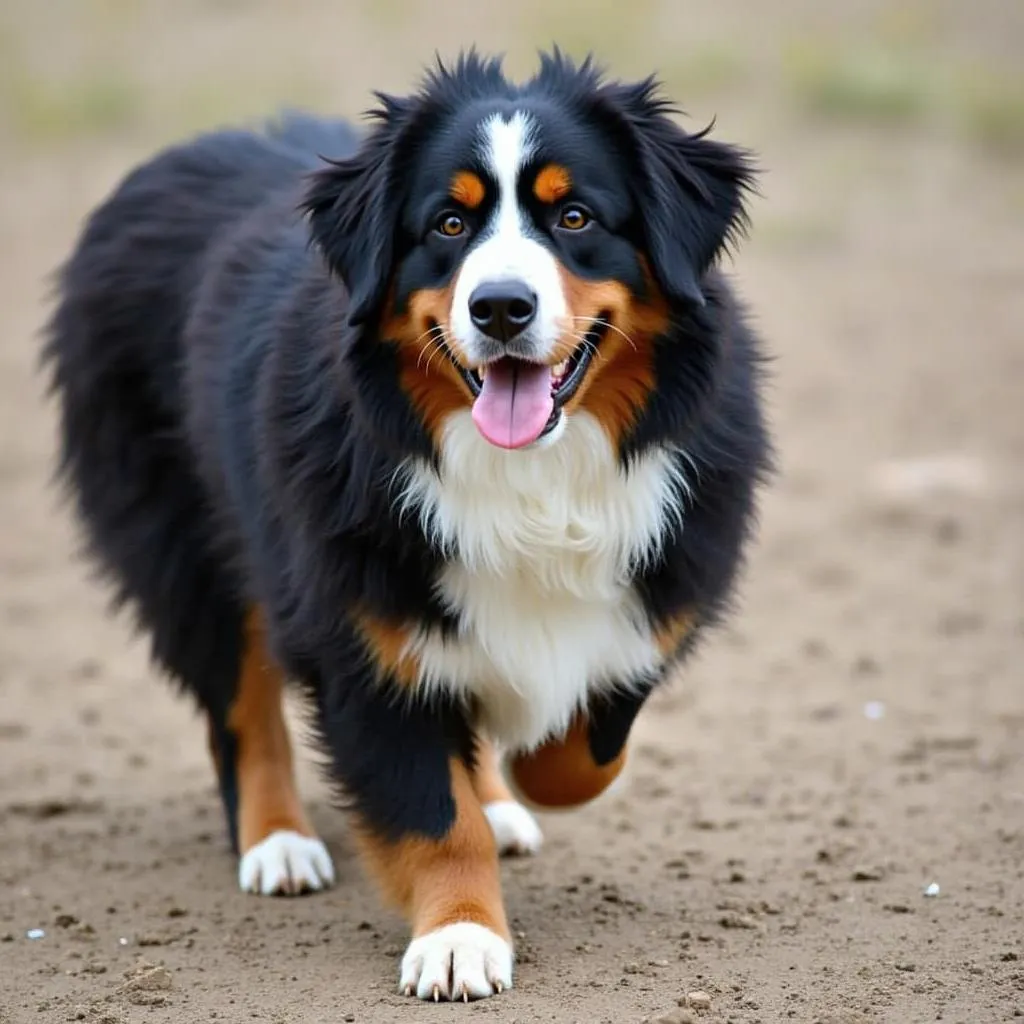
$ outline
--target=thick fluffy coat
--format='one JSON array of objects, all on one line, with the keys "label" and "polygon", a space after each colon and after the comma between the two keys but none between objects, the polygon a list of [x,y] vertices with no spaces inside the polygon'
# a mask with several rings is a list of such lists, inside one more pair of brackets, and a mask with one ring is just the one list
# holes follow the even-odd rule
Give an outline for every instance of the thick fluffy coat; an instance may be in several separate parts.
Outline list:
[{"label": "thick fluffy coat", "polygon": [[[62,467],[94,556],[152,639],[154,659],[204,707],[243,887],[268,893],[321,888],[333,879],[331,860],[307,821],[292,780],[290,743],[279,706],[285,677],[304,687],[367,866],[409,916],[414,937],[401,966],[401,989],[425,997],[484,997],[512,984],[512,948],[496,871],[498,850],[533,851],[541,834],[520,802],[562,807],[596,797],[622,768],[629,730],[644,701],[728,605],[769,453],[760,410],[758,346],[715,262],[741,229],[752,170],[741,151],[678,127],[652,83],[605,83],[589,63],[577,67],[556,53],[526,85],[510,84],[497,64],[470,56],[432,74],[411,98],[384,97],[364,140],[345,125],[292,114],[262,131],[220,131],[167,150],[133,172],[93,214],[62,274],[46,354],[61,411]],[[493,743],[508,756],[503,779]]]}]

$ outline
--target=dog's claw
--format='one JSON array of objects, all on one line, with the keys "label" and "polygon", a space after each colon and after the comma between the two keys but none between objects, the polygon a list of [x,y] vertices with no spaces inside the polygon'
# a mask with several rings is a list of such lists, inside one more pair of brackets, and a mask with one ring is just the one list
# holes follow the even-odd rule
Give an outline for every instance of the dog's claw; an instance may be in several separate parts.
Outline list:
[{"label": "dog's claw", "polygon": [[512,950],[507,940],[483,926],[472,922],[457,922],[412,939],[403,957],[398,989],[425,1001],[470,1003],[491,996],[512,986]]},{"label": "dog's claw", "polygon": [[500,980],[495,983],[495,990],[497,994],[501,994],[504,990],[504,986]]}]

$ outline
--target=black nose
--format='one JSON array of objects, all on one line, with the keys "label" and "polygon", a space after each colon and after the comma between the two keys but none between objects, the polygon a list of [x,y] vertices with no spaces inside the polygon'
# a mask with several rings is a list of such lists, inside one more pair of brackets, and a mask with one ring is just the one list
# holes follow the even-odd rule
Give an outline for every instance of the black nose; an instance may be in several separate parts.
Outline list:
[{"label": "black nose", "polygon": [[469,312],[474,325],[486,335],[499,341],[507,342],[524,330],[533,320],[536,314],[536,295],[522,282],[515,279],[481,283],[471,294],[469,300]]}]

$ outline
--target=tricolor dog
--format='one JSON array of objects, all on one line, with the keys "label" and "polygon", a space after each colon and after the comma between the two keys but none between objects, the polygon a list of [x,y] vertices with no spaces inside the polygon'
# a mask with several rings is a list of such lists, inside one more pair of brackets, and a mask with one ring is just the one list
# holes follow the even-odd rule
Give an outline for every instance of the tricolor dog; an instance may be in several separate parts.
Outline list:
[{"label": "tricolor dog", "polygon": [[153,659],[203,707],[243,889],[266,894],[319,890],[333,882],[332,859],[302,809],[281,702],[286,679],[306,695],[366,869],[408,917],[411,938],[400,967],[400,990],[423,999],[477,999],[512,986],[514,953],[499,881],[499,853],[536,851],[542,835],[528,807],[570,807],[597,797],[619,774],[637,712],[726,608],[753,524],[756,494],[771,461],[761,407],[759,344],[717,262],[741,235],[754,171],[744,151],[678,125],[654,82],[607,82],[589,61],[577,66],[556,51],[524,85],[509,82],[498,63],[471,54],[431,72],[414,96],[383,96],[365,136],[342,123],[292,114],[261,130],[218,131],[166,150],[132,172],[91,216],[61,276],[45,354],[61,417],[62,471],[95,558],[152,642]]}]

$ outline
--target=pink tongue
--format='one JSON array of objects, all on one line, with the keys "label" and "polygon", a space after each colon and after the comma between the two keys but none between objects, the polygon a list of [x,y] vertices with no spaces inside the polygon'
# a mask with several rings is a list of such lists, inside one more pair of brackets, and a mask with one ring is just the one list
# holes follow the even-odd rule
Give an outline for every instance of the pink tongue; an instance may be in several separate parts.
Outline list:
[{"label": "pink tongue", "polygon": [[497,446],[510,449],[520,448],[533,442],[540,436],[553,410],[552,377],[549,367],[510,358],[504,358],[488,365],[483,381],[482,389],[472,408],[473,419],[479,431],[488,441]]}]

